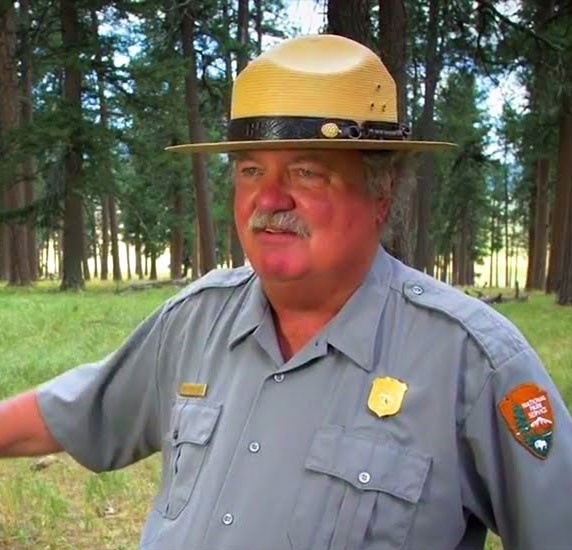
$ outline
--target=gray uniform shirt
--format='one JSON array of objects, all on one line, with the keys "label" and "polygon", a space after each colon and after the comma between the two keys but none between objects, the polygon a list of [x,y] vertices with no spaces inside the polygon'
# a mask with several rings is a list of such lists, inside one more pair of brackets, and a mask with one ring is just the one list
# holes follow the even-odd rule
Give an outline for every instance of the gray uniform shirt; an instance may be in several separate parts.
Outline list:
[{"label": "gray uniform shirt", "polygon": [[[145,550],[308,550],[463,549],[482,548],[487,526],[500,534],[507,549],[567,549],[572,547],[572,420],[558,392],[539,359],[518,331],[492,308],[399,263],[380,249],[364,282],[336,316],[307,346],[285,362],[278,347],[271,312],[257,276],[247,268],[213,272],[190,286],[142,323],[120,349],[100,363],[75,368],[43,386],[39,394],[41,410],[53,435],[78,462],[95,471],[120,468],[162,450],[163,481],[140,540]],[[552,406],[555,426],[548,457],[540,459],[515,439],[497,406],[514,387],[531,382],[545,389]],[[380,417],[367,406],[374,379],[392,377],[408,386],[397,414]],[[206,397],[179,395],[185,383],[208,384]]]}]

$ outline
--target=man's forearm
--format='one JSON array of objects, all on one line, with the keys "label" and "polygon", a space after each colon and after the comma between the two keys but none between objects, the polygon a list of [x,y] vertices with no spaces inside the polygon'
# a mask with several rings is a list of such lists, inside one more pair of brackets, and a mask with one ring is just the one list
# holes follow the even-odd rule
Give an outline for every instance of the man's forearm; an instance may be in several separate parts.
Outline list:
[{"label": "man's forearm", "polygon": [[62,451],[61,447],[50,433],[40,411],[36,391],[29,391],[0,403],[0,457],[34,456],[47,454]]}]

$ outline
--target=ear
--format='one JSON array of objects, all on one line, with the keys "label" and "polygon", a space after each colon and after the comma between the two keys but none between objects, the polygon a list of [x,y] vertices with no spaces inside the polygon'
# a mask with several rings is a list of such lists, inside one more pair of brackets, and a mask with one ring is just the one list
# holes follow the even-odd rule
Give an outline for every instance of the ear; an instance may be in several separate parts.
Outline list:
[{"label": "ear", "polygon": [[381,198],[376,200],[376,222],[379,228],[386,222],[389,216],[391,204],[392,202],[391,197]]}]

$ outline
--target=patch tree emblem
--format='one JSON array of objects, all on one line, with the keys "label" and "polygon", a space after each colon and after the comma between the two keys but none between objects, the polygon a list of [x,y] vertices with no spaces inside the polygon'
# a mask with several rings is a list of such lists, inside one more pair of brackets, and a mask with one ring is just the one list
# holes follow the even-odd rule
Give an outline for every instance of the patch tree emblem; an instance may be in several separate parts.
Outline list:
[{"label": "patch tree emblem", "polygon": [[535,456],[541,459],[546,459],[551,446],[554,428],[554,417],[550,400],[546,391],[534,383],[524,383],[511,390],[498,405],[501,413],[509,429],[518,442]]}]

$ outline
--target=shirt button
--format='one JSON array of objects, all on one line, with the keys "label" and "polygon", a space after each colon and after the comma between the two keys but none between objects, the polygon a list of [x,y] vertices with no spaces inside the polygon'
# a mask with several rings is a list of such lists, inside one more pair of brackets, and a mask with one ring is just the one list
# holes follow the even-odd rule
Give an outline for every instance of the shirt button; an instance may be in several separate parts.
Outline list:
[{"label": "shirt button", "polygon": [[411,289],[411,290],[415,295],[419,295],[423,294],[424,291],[422,287],[418,285],[414,285]]},{"label": "shirt button", "polygon": [[280,383],[284,380],[284,374],[275,374],[273,377],[275,382]]},{"label": "shirt button", "polygon": [[365,472],[361,472],[358,476],[358,480],[363,484],[367,484],[370,482],[371,478],[370,474],[369,473],[364,471]]},{"label": "shirt button", "polygon": [[221,520],[224,525],[230,525],[233,523],[234,519],[233,515],[229,513],[227,513],[222,516]]},{"label": "shirt button", "polygon": [[254,441],[249,444],[248,448],[251,453],[258,453],[260,449],[260,445],[259,443]]}]

